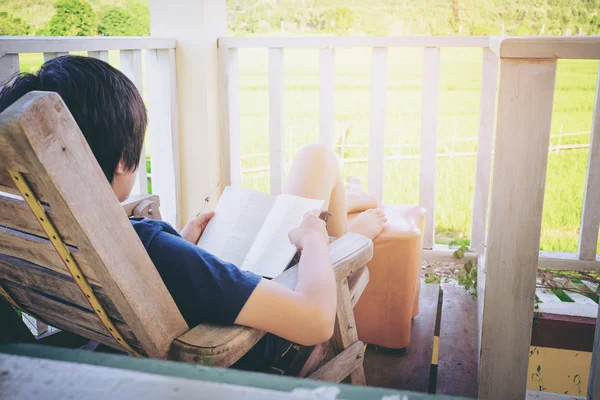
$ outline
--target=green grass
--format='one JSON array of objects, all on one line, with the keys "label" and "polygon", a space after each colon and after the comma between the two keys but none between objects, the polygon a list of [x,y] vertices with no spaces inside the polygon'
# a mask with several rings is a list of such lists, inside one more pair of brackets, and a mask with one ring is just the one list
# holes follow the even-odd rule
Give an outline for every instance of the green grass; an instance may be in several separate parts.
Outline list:
[{"label": "green grass", "polygon": [[[578,243],[578,234],[588,153],[587,149],[561,151],[549,155],[545,200],[544,205],[541,249],[551,251],[576,251]],[[438,141],[446,139],[476,137],[478,133],[481,74],[481,49],[441,49],[440,98],[438,128]],[[423,58],[423,49],[389,49],[388,61],[386,128],[386,145],[419,144]],[[318,140],[319,120],[319,99],[318,50],[285,50],[285,79],[284,119],[286,150],[295,149]],[[341,49],[336,51],[335,110],[335,137],[338,144],[346,131],[346,144],[368,145],[370,102],[370,51],[366,49]],[[476,161],[474,156],[437,159],[436,196],[436,241],[442,243],[469,237]],[[242,155],[269,152],[268,85],[268,59],[266,50],[245,50],[240,50],[240,99]],[[551,133],[590,131],[592,118],[598,63],[594,61],[559,61]],[[384,203],[418,203],[419,160],[385,161]],[[269,171],[243,175],[243,185],[260,190],[269,191]],[[367,182],[367,164],[345,164],[342,174],[358,176]],[[21,55],[22,70],[34,70],[42,63],[41,55]],[[268,166],[268,155],[243,159],[242,168]],[[456,143],[455,152],[476,152],[476,141]],[[563,138],[562,144],[589,143],[589,134]],[[345,157],[367,157],[367,151],[367,147],[346,149]],[[418,147],[404,147],[400,153],[404,155],[419,153]],[[450,151],[449,143],[438,143],[438,153]],[[118,54],[110,54],[110,62],[118,66]],[[387,147],[386,154],[393,155],[396,149]],[[293,152],[287,152],[287,162],[293,157]]]}]

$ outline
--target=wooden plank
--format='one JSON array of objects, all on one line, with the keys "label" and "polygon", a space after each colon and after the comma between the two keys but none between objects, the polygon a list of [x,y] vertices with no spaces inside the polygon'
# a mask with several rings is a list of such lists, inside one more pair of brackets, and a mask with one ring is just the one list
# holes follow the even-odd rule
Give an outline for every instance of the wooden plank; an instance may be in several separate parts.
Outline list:
[{"label": "wooden plank", "polygon": [[54,58],[65,55],[70,54],[67,52],[61,51],[63,52],[44,52],[43,54],[44,62],[46,62]]},{"label": "wooden plank", "polygon": [[527,390],[526,400],[583,400],[584,397],[547,392],[543,392],[531,390]]},{"label": "wooden plank", "polygon": [[[353,311],[351,304],[351,296],[349,291],[347,278],[337,283],[337,305],[336,316],[333,335],[331,339],[331,343],[335,354],[338,355],[359,341]],[[362,359],[350,374],[350,380],[352,384],[361,385],[365,385],[366,383]]]},{"label": "wooden plank", "polygon": [[491,171],[492,148],[494,128],[496,97],[497,91],[498,59],[489,48],[483,48],[483,54],[481,96],[480,101],[480,111],[477,156],[477,164],[475,180],[473,211],[470,246],[471,250],[477,252],[483,252],[485,247],[485,239]]},{"label": "wooden plank", "polygon": [[489,46],[498,57],[504,58],[527,59],[600,59],[600,37],[596,36],[579,36],[575,37],[494,37],[490,38]]},{"label": "wooden plank", "polygon": [[[120,71],[124,73],[134,84],[138,90],[138,91],[143,97],[143,83],[142,60],[142,54],[141,50],[124,50],[120,52]],[[132,191],[132,194],[148,194],[148,179],[146,165],[146,153],[144,145],[140,156],[140,160],[137,172],[136,183]]]},{"label": "wooden plank", "polygon": [[[528,350],[530,344],[540,237],[543,199],[546,176],[550,130],[556,69],[556,60],[501,60],[494,168],[487,246],[485,296],[483,303],[479,381],[479,397],[492,399],[523,398],[526,393]],[[525,219],[529,222],[523,225]]]},{"label": "wooden plank", "polygon": [[0,157],[7,167],[28,171],[27,182],[35,183],[40,193],[44,193],[55,212],[68,224],[73,236],[77,238],[78,250],[93,268],[98,280],[148,354],[154,357],[165,357],[173,339],[187,329],[185,322],[112,191],[80,131],[65,105],[56,93],[32,92],[24,96],[0,114],[0,136],[7,139],[0,142]]},{"label": "wooden plank", "polygon": [[19,56],[18,54],[5,54],[0,56],[0,89],[4,83],[9,81],[12,77],[20,71]]},{"label": "wooden plank", "polygon": [[454,284],[442,284],[443,298],[440,328],[436,393],[471,398],[477,398],[477,376],[478,360],[477,337],[478,333],[477,320],[477,301],[469,292]]},{"label": "wooden plank", "polygon": [[419,314],[412,320],[411,337],[411,342],[404,351],[392,351],[369,346],[365,354],[365,370],[368,386],[385,387],[426,393],[428,391],[433,348],[434,335],[440,290],[439,285],[431,284],[421,284]]},{"label": "wooden plank", "polygon": [[357,368],[358,364],[361,364],[364,356],[364,343],[360,341],[357,341],[309,376],[309,379],[321,380],[335,383],[340,382],[344,379]]},{"label": "wooden plank", "polygon": [[432,249],[434,244],[435,228],[435,199],[436,165],[437,134],[439,99],[440,49],[433,47],[424,48],[424,62],[421,117],[421,143],[419,205],[426,209],[425,226],[423,244],[423,249]]},{"label": "wooden plank", "polygon": [[[457,262],[457,258],[454,256],[455,248],[451,248],[446,245],[441,245],[435,244],[432,249],[423,249],[423,260],[428,261],[453,262]],[[467,261],[469,260],[475,262],[479,254],[471,250],[464,253],[463,261]]]},{"label": "wooden plank", "polygon": [[545,269],[565,270],[572,271],[600,271],[600,256],[596,256],[596,260],[580,260],[576,253],[558,252],[551,252],[541,251],[539,254],[538,268]]},{"label": "wooden plank", "polygon": [[385,145],[385,125],[387,84],[387,48],[373,48],[372,52],[371,73],[371,98],[369,143],[368,156],[368,192],[380,202],[383,200],[384,165]]},{"label": "wooden plank", "polygon": [[88,57],[95,58],[105,62],[108,63],[109,59],[108,58],[108,52],[107,50],[104,50],[100,51],[88,51]]},{"label": "wooden plank", "polygon": [[[48,239],[13,230],[0,226],[0,253],[27,261],[37,265],[43,266],[56,272],[66,275],[70,275],[51,243]],[[84,255],[77,248],[69,247],[72,256],[78,263],[83,273],[90,282],[95,283],[99,281],[95,270],[89,263]]]},{"label": "wooden plank", "polygon": [[[41,237],[47,237],[45,232],[27,204],[21,197],[9,196],[0,193],[0,226],[29,233]],[[51,207],[43,206],[48,216],[55,226],[57,230],[61,235],[62,240],[69,245],[77,246],[69,231],[59,218],[56,217]]]},{"label": "wooden plank", "polygon": [[488,47],[490,37],[478,36],[469,37],[449,36],[445,37],[441,36],[419,36],[387,37],[368,36],[344,37],[331,37],[333,36],[321,37],[318,36],[314,37],[231,37],[219,38],[218,45],[221,48],[337,48],[368,47],[373,48],[377,47],[381,48],[398,47]]},{"label": "wooden plank", "polygon": [[178,117],[172,110],[171,103],[176,97],[170,76],[175,73],[175,67],[171,59],[170,50],[147,50],[146,59],[147,79],[154,84],[148,86],[147,100],[149,115],[148,137],[151,149],[155,149],[151,155],[152,171],[152,188],[153,194],[158,194],[161,199],[161,212],[163,219],[176,227],[180,225],[178,209],[179,199],[178,167],[179,163],[179,149],[177,139],[177,131],[173,129],[172,121]]},{"label": "wooden plank", "polygon": [[176,40],[171,38],[149,37],[99,37],[94,37],[0,37],[0,48],[7,53],[37,53],[94,51],[111,50],[150,49],[175,49],[176,45]]},{"label": "wooden plank", "polygon": [[219,48],[219,92],[220,102],[221,124],[220,128],[222,156],[221,167],[221,177],[222,187],[230,186],[241,186],[241,148],[239,98],[239,59],[237,49]]},{"label": "wooden plank", "polygon": [[597,82],[595,103],[590,142],[582,213],[579,238],[578,251],[579,259],[584,260],[595,260],[597,256],[598,237],[600,224],[600,195],[600,64]]},{"label": "wooden plank", "polygon": [[269,134],[270,156],[270,178],[271,194],[277,195],[282,193],[285,171],[284,130],[284,85],[283,81],[284,77],[283,48],[273,48],[269,50],[269,113],[270,129]]},{"label": "wooden plank", "polygon": [[598,311],[595,328],[594,341],[592,356],[587,392],[587,400],[600,399],[600,367],[599,363],[600,359],[600,307]]},{"label": "wooden plank", "polygon": [[319,68],[320,90],[319,94],[320,128],[319,132],[320,142],[332,149],[335,141],[334,120],[334,95],[335,73],[335,50],[331,48],[321,48],[319,55]]},{"label": "wooden plank", "polygon": [[595,318],[576,317],[546,313],[538,313],[536,317],[536,322],[533,327],[532,333],[531,346],[580,351],[587,352],[591,352],[593,348],[595,323]]}]

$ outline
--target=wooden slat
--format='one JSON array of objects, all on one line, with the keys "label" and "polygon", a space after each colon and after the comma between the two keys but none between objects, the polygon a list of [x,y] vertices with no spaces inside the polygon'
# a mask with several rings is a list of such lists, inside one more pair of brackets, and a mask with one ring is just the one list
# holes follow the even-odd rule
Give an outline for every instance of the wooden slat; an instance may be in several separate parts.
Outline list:
[{"label": "wooden slat", "polygon": [[368,159],[368,192],[381,203],[383,196],[385,141],[386,90],[387,74],[387,48],[373,48],[372,52],[371,73],[371,94],[370,125]]},{"label": "wooden slat", "polygon": [[88,56],[94,58],[95,58],[108,63],[108,51],[104,50],[100,51],[88,51]]},{"label": "wooden slat", "polygon": [[600,37],[596,36],[579,36],[577,37],[494,37],[490,38],[489,47],[494,51],[497,56],[504,58],[529,59],[600,59]]},{"label": "wooden slat", "polygon": [[479,378],[479,397],[492,399],[523,398],[526,393],[528,354],[531,336],[537,266],[538,262],[543,201],[547,164],[556,67],[556,60],[503,60],[500,65],[500,82],[491,207],[487,242],[486,277],[487,281],[483,306]]},{"label": "wooden slat", "polygon": [[[75,304],[67,302],[61,299],[50,297],[24,287],[16,285],[11,282],[3,281],[3,286],[10,295],[20,306],[24,307],[24,311],[32,314],[37,318],[54,326],[79,334],[81,331],[78,327],[103,335],[108,335],[108,331],[92,311],[79,307]],[[115,325],[123,337],[131,346],[135,346],[136,350],[142,350],[135,336],[125,324],[114,321]],[[64,322],[57,324],[56,322],[66,320],[71,322],[66,324]],[[107,341],[109,345],[114,343],[114,339]]]},{"label": "wooden slat", "polygon": [[412,320],[411,335],[411,342],[404,352],[395,352],[384,349],[378,349],[374,346],[369,346],[365,354],[365,369],[368,386],[385,387],[426,393],[428,391],[433,350],[434,336],[440,289],[439,285],[431,284],[421,284],[419,314]]},{"label": "wooden slat", "polygon": [[48,61],[52,59],[60,56],[70,54],[67,52],[44,52],[43,54],[44,62]]},{"label": "wooden slat", "polygon": [[[70,275],[51,243],[48,239],[42,238],[25,233],[5,228],[0,226],[0,254],[5,254],[12,257],[19,258],[37,265],[43,266],[56,272],[66,275]],[[88,280],[92,283],[98,283],[98,278],[94,269],[88,262],[84,255],[78,250],[73,248],[69,248],[72,255],[78,263],[82,271]]]},{"label": "wooden slat", "polygon": [[321,380],[331,382],[340,382],[348,376],[353,371],[357,368],[357,365],[361,363],[364,356],[364,343],[360,341],[357,341],[309,376],[309,379]]},{"label": "wooden slat", "polygon": [[477,156],[477,164],[474,193],[473,212],[470,247],[472,251],[479,252],[484,250],[490,182],[492,152],[495,112],[498,69],[498,60],[494,53],[488,48],[484,48],[483,53],[481,94],[480,101],[480,111]]},{"label": "wooden slat", "polygon": [[219,38],[218,43],[220,48],[317,48],[380,47],[380,48],[399,47],[488,47],[490,37],[480,36],[467,37],[449,36],[445,37],[441,36],[424,36],[380,37],[372,36],[340,37],[328,36],[326,37],[232,37]]},{"label": "wooden slat", "polygon": [[[0,254],[0,272],[2,279],[57,298],[61,298],[71,303],[75,304],[92,312],[91,308],[85,297],[70,275],[65,274],[16,258]],[[92,289],[112,319],[123,322],[122,317],[101,286],[91,283]]]},{"label": "wooden slat", "polygon": [[0,37],[0,48],[7,53],[31,53],[54,52],[71,52],[88,51],[111,50],[148,49],[166,49],[170,48],[175,49],[176,45],[176,40],[171,38],[149,37],[42,37],[6,37]]},{"label": "wooden slat", "polygon": [[239,66],[238,53],[237,49],[219,48],[219,74],[220,108],[222,158],[221,165],[221,177],[222,187],[231,186],[241,186],[241,149],[240,126],[239,95]]},{"label": "wooden slat", "polygon": [[320,50],[319,65],[320,93],[319,95],[320,119],[320,128],[319,132],[320,142],[332,149],[335,141],[334,120],[334,94],[335,72],[335,50],[331,48],[324,48]]},{"label": "wooden slat", "polygon": [[[143,84],[142,61],[142,54],[141,50],[122,50],[120,53],[120,71],[124,73],[134,84],[143,97]],[[145,146],[144,146],[141,153],[139,167],[138,165],[136,183],[131,194],[148,194],[148,180],[146,166],[146,157]]]},{"label": "wooden slat", "polygon": [[[21,231],[42,237],[47,237],[45,232],[27,204],[21,197],[7,196],[0,193],[0,225],[9,228]],[[76,245],[68,229],[62,222],[60,218],[56,218],[51,207],[43,206],[46,212],[60,234],[63,241],[71,245]]]},{"label": "wooden slat", "polygon": [[284,77],[283,48],[271,48],[269,52],[269,110],[270,130],[269,134],[270,156],[270,178],[271,194],[277,195],[282,193],[285,171],[284,130],[284,85],[283,81]]},{"label": "wooden slat", "polygon": [[442,284],[443,298],[440,326],[437,381],[436,388],[436,394],[443,394],[471,398],[477,398],[477,374],[478,360],[477,337],[478,332],[477,323],[477,301],[469,292],[454,284]]},{"label": "wooden slat", "polygon": [[20,71],[19,57],[18,54],[6,54],[0,56],[0,88],[2,87],[3,83],[7,81]]},{"label": "wooden slat", "polygon": [[440,49],[435,47],[424,48],[424,63],[421,116],[421,143],[419,204],[426,209],[425,226],[423,241],[423,249],[432,249],[434,244],[435,226],[435,195],[437,132],[438,118],[439,94]]},{"label": "wooden slat", "polygon": [[7,193],[20,196],[20,193],[6,169],[2,167],[1,160],[0,161],[0,192]]},{"label": "wooden slat", "polygon": [[600,65],[597,82],[596,95],[590,142],[584,198],[579,239],[578,255],[580,260],[595,260],[597,255],[598,236],[600,223],[600,189]]},{"label": "wooden slat", "polygon": [[600,271],[600,256],[596,256],[595,260],[580,260],[576,253],[558,252],[551,252],[541,251],[539,254],[538,268],[575,271]]},{"label": "wooden slat", "polygon": [[147,50],[146,57],[147,78],[152,84],[147,86],[147,101],[149,113],[149,119],[148,134],[151,151],[152,175],[152,188],[153,194],[158,194],[161,199],[161,212],[163,219],[177,228],[179,225],[178,201],[180,197],[179,192],[179,150],[177,137],[178,133],[172,122],[177,119],[177,114],[171,105],[176,99],[176,89],[173,85],[172,77],[175,73],[174,57],[173,50]]}]

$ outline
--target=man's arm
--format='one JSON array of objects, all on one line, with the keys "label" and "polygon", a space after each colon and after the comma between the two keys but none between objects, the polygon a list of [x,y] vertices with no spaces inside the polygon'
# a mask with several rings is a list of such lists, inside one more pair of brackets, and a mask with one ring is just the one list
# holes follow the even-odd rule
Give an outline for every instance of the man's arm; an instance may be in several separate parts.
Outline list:
[{"label": "man's arm", "polygon": [[329,340],[333,333],[337,303],[336,283],[330,260],[328,244],[329,241],[324,222],[318,218],[320,212],[316,210],[306,215],[301,225],[290,232],[290,239],[302,252],[298,268],[298,280],[295,292],[275,282],[262,279],[236,318],[235,324],[248,326],[269,332],[301,345],[314,345]]}]

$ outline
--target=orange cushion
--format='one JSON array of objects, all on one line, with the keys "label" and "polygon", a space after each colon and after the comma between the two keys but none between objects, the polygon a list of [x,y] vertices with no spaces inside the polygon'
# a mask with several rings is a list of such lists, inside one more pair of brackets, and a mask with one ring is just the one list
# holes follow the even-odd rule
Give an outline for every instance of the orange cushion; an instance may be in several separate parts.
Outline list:
[{"label": "orange cushion", "polygon": [[[354,310],[359,337],[364,342],[390,348],[404,348],[410,343],[411,320],[418,312],[418,302],[420,287],[420,277],[422,245],[421,233],[424,221],[425,210],[417,206],[407,205],[390,205],[383,207],[388,219],[383,231],[374,241],[374,256],[369,264],[370,280]],[[350,222],[357,214],[351,214],[348,217]]]}]

